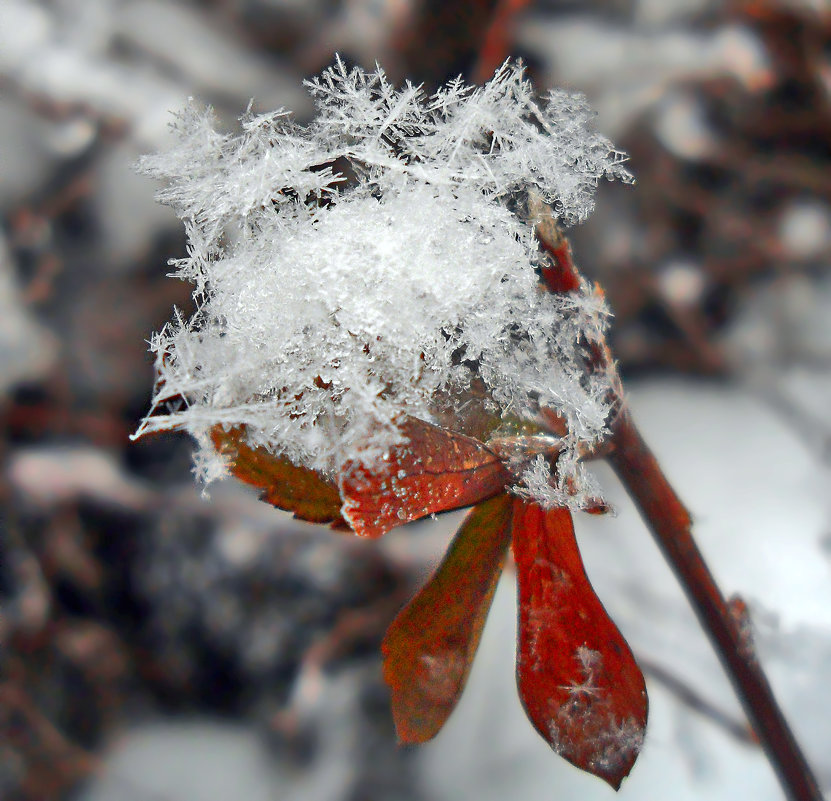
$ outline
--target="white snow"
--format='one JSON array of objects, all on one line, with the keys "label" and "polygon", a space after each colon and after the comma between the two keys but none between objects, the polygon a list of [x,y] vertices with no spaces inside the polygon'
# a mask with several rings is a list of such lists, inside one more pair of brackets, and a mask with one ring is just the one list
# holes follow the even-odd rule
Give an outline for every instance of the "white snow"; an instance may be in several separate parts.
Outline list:
[{"label": "white snow", "polygon": [[[581,221],[592,211],[595,186],[601,177],[628,179],[619,153],[591,128],[591,115],[582,97],[558,91],[537,99],[519,64],[504,64],[485,87],[475,89],[455,80],[430,97],[411,84],[395,89],[380,68],[371,74],[337,63],[308,85],[319,112],[310,126],[300,126],[285,112],[243,116],[239,135],[218,133],[211,113],[192,105],[177,118],[178,144],[169,152],[143,159],[142,170],[166,182],[158,197],[182,218],[190,239],[188,258],[176,260],[177,276],[194,282],[198,311],[190,321],[177,320],[153,338],[159,380],[152,408],[139,433],[181,426],[203,444],[212,425],[245,424],[248,440],[320,471],[335,471],[349,459],[371,464],[401,440],[398,423],[403,414],[431,421],[437,413],[454,414],[470,401],[470,381],[481,379],[486,391],[485,405],[494,415],[532,417],[542,404],[557,410],[569,424],[557,479],[573,479],[578,506],[582,477],[572,457],[578,443],[592,443],[606,430],[608,377],[585,375],[581,345],[601,337],[607,313],[601,297],[586,285],[581,291],[557,296],[541,290],[536,269],[543,260],[524,207],[531,192],[551,205],[565,222]],[[209,447],[195,458],[204,478],[219,473]],[[177,409],[166,406],[173,397],[186,399]],[[341,174],[346,159],[357,177]]]}]

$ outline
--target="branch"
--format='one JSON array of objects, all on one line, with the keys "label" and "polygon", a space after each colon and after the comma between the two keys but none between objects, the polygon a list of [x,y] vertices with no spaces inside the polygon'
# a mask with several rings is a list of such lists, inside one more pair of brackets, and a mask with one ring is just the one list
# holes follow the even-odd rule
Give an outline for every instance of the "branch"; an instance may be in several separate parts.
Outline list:
[{"label": "branch", "polygon": [[740,604],[729,604],[721,594],[692,536],[690,516],[666,479],[653,455],[639,433],[628,411],[625,407],[613,425],[609,461],[629,494],[633,499],[684,590],[731,680],[746,713],[788,797],[794,801],[822,801],[823,797],[816,780],[774,697],[770,686],[757,660]]},{"label": "branch", "polygon": [[[754,651],[746,608],[739,598],[727,602],[721,594],[692,536],[690,516],[664,475],[656,459],[640,435],[623,400],[623,394],[613,357],[605,342],[594,346],[588,370],[605,370],[611,377],[620,410],[611,427],[611,437],[594,456],[605,456],[638,507],[664,556],[671,566],[734,687],[750,722],[788,798],[794,801],[824,801],[819,786],[776,701]],[[529,218],[534,222],[536,236],[550,260],[543,268],[542,277],[548,289],[554,293],[572,291],[579,285],[579,272],[574,263],[570,244],[560,229],[555,215],[540,199],[532,196],[528,205]],[[545,422],[551,428],[551,419]]]}]

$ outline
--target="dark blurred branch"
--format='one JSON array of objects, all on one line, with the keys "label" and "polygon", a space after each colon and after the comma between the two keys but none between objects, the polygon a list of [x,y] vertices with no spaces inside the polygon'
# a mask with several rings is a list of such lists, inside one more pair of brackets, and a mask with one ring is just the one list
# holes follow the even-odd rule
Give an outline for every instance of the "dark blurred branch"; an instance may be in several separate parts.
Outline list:
[{"label": "dark blurred branch", "polygon": [[416,82],[423,82],[430,90],[461,74],[470,78],[474,66],[477,62],[490,25],[500,0],[424,0],[420,8],[420,16],[416,24],[406,32],[396,44],[401,54],[406,74]]},{"label": "dark blurred branch", "polygon": [[701,695],[698,691],[662,665],[639,656],[638,663],[645,674],[668,689],[677,698],[688,707],[713,722],[738,741],[746,745],[758,745],[759,742],[752,730],[745,724],[735,719]]}]

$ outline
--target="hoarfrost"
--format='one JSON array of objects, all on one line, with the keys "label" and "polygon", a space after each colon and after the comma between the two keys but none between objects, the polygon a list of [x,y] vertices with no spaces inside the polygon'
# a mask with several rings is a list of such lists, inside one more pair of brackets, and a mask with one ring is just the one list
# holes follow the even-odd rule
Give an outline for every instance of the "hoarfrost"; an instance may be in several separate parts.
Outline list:
[{"label": "hoarfrost", "polygon": [[[620,718],[616,716],[609,699],[595,683],[596,672],[602,668],[602,654],[582,644],[575,650],[575,658],[580,670],[580,677],[560,688],[568,691],[568,699],[554,711],[548,725],[553,750],[561,754],[574,754],[588,746],[589,753],[588,764],[592,769],[607,773],[616,773],[622,765],[629,764],[642,747],[645,730],[633,717]],[[588,743],[575,742],[575,730],[579,738],[588,737]],[[580,721],[575,729],[575,721]]]},{"label": "hoarfrost", "polygon": [[596,505],[601,495],[598,485],[591,475],[587,473],[577,454],[576,442],[572,439],[564,442],[563,449],[558,456],[555,471],[544,455],[539,454],[532,459],[520,476],[520,482],[510,489],[517,496],[533,500],[546,509],[569,507],[573,509],[581,509]]},{"label": "hoarfrost", "polygon": [[[644,731],[633,718],[622,720],[615,719],[608,710],[601,707],[585,725],[598,729],[592,747],[592,755],[588,765],[595,771],[614,773],[624,764],[629,763],[635,754],[639,753],[644,741]],[[553,750],[559,754],[574,752],[575,746],[568,732],[563,720],[550,720],[549,732]]]},{"label": "hoarfrost", "polygon": [[586,698],[592,699],[600,696],[601,690],[595,683],[595,672],[602,666],[602,654],[598,651],[589,648],[583,644],[576,649],[575,657],[581,669],[581,678],[572,680],[561,688],[568,691],[570,699],[565,708],[573,712],[572,706],[581,706]]},{"label": "hoarfrost", "polygon": [[[589,289],[558,296],[540,290],[537,271],[543,260],[524,211],[529,192],[546,200],[566,224],[583,220],[592,210],[594,189],[601,176],[628,180],[621,154],[593,130],[583,97],[555,91],[538,100],[519,63],[505,63],[486,86],[474,89],[458,79],[429,97],[411,83],[396,89],[381,71],[348,70],[340,59],[307,86],[318,108],[316,120],[302,127],[285,111],[254,115],[249,107],[237,135],[218,133],[211,112],[192,103],[175,120],[178,143],[171,152],[143,158],[139,169],[165,182],[158,197],[183,219],[189,239],[188,256],[171,262],[178,277],[193,282],[197,311],[189,321],[179,316],[152,339],[158,377],[151,410],[136,434],[172,428],[186,428],[197,441],[196,465],[202,478],[212,480],[225,469],[213,454],[208,433],[213,425],[245,425],[249,441],[319,471],[335,472],[348,460],[372,464],[403,439],[397,424],[404,415],[443,422],[474,379],[485,384],[488,405],[495,414],[530,417],[544,404],[563,416],[570,431],[558,464],[558,481],[581,482],[576,457],[578,443],[593,442],[604,433],[609,383],[604,375],[586,376],[581,347],[601,337],[607,314],[601,298]],[[545,489],[529,482],[529,493],[579,506],[580,492]]]}]

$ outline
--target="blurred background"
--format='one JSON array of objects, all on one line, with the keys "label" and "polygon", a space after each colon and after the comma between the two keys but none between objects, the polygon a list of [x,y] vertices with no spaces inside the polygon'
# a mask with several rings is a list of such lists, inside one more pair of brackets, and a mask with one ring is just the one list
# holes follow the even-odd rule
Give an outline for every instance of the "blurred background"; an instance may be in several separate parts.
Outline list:
[{"label": "blurred background", "polygon": [[[584,91],[598,112],[598,128],[629,154],[638,186],[602,185],[595,215],[572,234],[577,264],[604,287],[615,315],[612,336],[636,417],[694,517],[701,544],[726,594],[740,593],[750,606],[759,655],[826,789],[831,788],[831,220],[831,4],[824,0],[5,0],[0,5],[0,397],[2,464],[0,558],[0,797],[13,801],[207,801],[277,799],[324,801],[612,798],[610,789],[552,755],[523,718],[513,682],[514,606],[511,570],[501,583],[466,694],[445,730],[428,747],[400,749],[396,745],[377,651],[385,627],[440,556],[459,517],[416,524],[372,544],[297,523],[228,481],[203,500],[190,475],[190,442],[182,435],[128,441],[147,408],[154,375],[145,340],[179,308],[190,309],[189,287],[167,277],[166,261],[184,252],[182,227],[153,198],[155,186],[131,171],[138,155],[166,147],[170,114],[193,96],[211,104],[230,128],[251,98],[262,111],[284,105],[307,119],[313,110],[300,82],[330,64],[333,55],[432,87],[458,74],[482,82],[507,56],[522,56],[539,89],[557,85]],[[632,799],[778,799],[782,795],[694,618],[622,490],[602,468],[597,472],[619,515],[577,522],[590,577],[647,672],[652,718],[644,750],[620,796]]]}]

